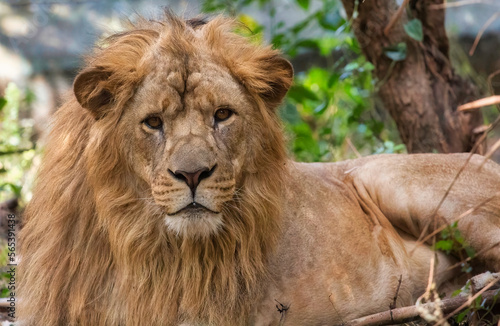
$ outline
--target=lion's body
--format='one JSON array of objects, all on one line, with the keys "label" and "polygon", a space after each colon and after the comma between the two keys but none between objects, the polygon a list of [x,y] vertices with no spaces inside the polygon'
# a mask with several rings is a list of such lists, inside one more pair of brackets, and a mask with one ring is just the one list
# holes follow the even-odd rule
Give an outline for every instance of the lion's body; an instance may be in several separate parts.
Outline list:
[{"label": "lion's body", "polygon": [[[402,280],[396,303],[398,307],[411,305],[426,289],[431,258],[435,252],[426,245],[416,247],[416,240],[450,185],[469,154],[423,155],[384,155],[330,164],[319,164],[291,163],[292,177],[287,184],[287,199],[284,210],[283,233],[269,267],[273,280],[266,288],[267,292],[256,308],[258,325],[278,325],[281,317],[275,306],[277,301],[289,308],[284,317],[289,325],[314,325],[337,324],[362,316],[387,310],[396,292],[400,275]],[[476,203],[481,203],[499,191],[499,167],[490,161],[478,175],[476,169],[484,159],[476,155],[466,170],[461,175],[437,214],[451,219],[459,216]],[[473,248],[489,248],[500,242],[499,200],[497,195],[496,200],[483,205],[481,209],[462,219],[459,225],[464,234],[473,244]],[[439,252],[436,277],[436,284],[455,287],[461,284],[449,284],[460,271],[446,269],[457,262],[451,257]],[[499,253],[498,246],[482,258],[490,263],[488,268],[499,271]],[[494,218],[485,216],[496,214]]]},{"label": "lion's body", "polygon": [[[288,307],[285,321],[291,325],[332,323],[382,310],[390,303],[400,275],[404,275],[397,305],[408,305],[424,290],[432,252],[426,244],[411,252],[419,235],[433,230],[425,228],[452,180],[466,160],[466,156],[383,156],[331,164],[300,164],[287,160],[281,129],[275,110],[292,82],[292,67],[273,50],[249,44],[246,39],[231,32],[233,24],[220,18],[208,23],[196,20],[185,22],[168,14],[163,22],[141,22],[128,32],[111,37],[107,48],[97,51],[74,83],[74,95],[57,111],[34,195],[26,211],[26,222],[21,235],[22,262],[20,266],[19,319],[27,325],[220,325],[277,324],[282,315],[275,309],[276,300]],[[490,161],[481,171],[476,170],[483,159],[475,156],[436,215],[448,221],[500,191],[500,168]],[[500,202],[498,195],[461,221],[459,227],[479,255],[478,260],[489,269],[500,269],[499,247],[487,250],[500,242]],[[436,281],[440,283],[453,279],[455,271],[444,271],[454,260],[440,253]]]}]

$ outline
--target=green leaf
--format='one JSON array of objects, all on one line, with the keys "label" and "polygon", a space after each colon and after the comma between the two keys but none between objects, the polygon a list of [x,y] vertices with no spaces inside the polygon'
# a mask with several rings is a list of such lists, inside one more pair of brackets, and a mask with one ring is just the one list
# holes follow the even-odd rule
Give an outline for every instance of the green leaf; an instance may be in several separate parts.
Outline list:
[{"label": "green leaf", "polygon": [[464,320],[467,315],[469,309],[466,309],[466,310],[457,315],[456,320],[457,323],[461,323]]},{"label": "green leaf", "polygon": [[286,42],[287,41],[286,36],[285,34],[279,33],[280,34],[276,34],[271,41],[271,44],[272,42],[274,48],[281,48]]},{"label": "green leaf", "polygon": [[24,101],[28,104],[32,104],[35,101],[36,97],[35,93],[32,90],[28,89],[27,89],[25,93]]},{"label": "green leaf", "polygon": [[330,135],[332,134],[332,128],[330,127],[324,127],[326,128],[321,128],[319,132],[319,133],[321,136]]},{"label": "green leaf", "polygon": [[14,184],[12,183],[5,183],[0,185],[0,191],[9,191],[8,188],[16,197],[20,197],[21,195],[21,191],[22,187]]},{"label": "green leaf", "polygon": [[297,0],[297,2],[304,10],[308,10],[309,6],[309,0]]},{"label": "green leaf", "polygon": [[329,78],[327,83],[327,87],[329,88],[333,87],[333,85],[337,83],[339,80],[340,75],[336,73],[333,73]]},{"label": "green leaf", "polygon": [[388,57],[394,61],[401,61],[405,60],[407,52],[407,47],[406,43],[402,42],[396,45],[388,47],[384,49],[384,54]]},{"label": "green leaf", "polygon": [[323,102],[314,109],[314,114],[318,116],[318,115],[322,115],[326,110],[328,108],[328,104],[327,102]]},{"label": "green leaf", "polygon": [[465,248],[466,254],[467,252],[468,257],[473,258],[474,258],[476,254],[475,250],[471,247],[470,246],[466,246]]},{"label": "green leaf", "polygon": [[375,67],[371,62],[365,62],[363,66],[362,65],[363,70],[368,71],[372,71],[376,68]]},{"label": "green leaf", "polygon": [[484,308],[483,307],[482,303],[483,301],[481,294],[480,296],[479,296],[474,300],[473,305],[476,309]]},{"label": "green leaf", "polygon": [[420,20],[415,18],[411,20],[404,25],[404,29],[407,34],[408,35],[412,38],[420,42],[423,41],[423,31],[422,24]]},{"label": "green leaf", "polygon": [[394,147],[393,149],[395,153],[404,153],[406,150],[406,148],[404,144],[399,144],[395,146]]},{"label": "green leaf", "polygon": [[335,49],[341,46],[342,42],[337,38],[324,37],[317,40],[318,47],[320,51],[321,55],[326,56],[330,55],[334,49]]},{"label": "green leaf", "polygon": [[450,236],[450,229],[449,227],[447,228],[442,231],[441,232],[441,238],[444,239],[448,239]]},{"label": "green leaf", "polygon": [[307,88],[301,85],[295,85],[290,88],[290,89],[288,93],[288,97],[294,100],[299,103],[303,102],[305,99],[314,100],[314,101],[318,100],[318,98],[315,93],[310,90]]},{"label": "green leaf", "polygon": [[0,111],[4,108],[7,103],[7,101],[4,97],[0,97]]},{"label": "green leaf", "polygon": [[[276,7],[275,7],[271,8],[271,9],[269,13],[270,17],[274,18],[276,15]],[[279,28],[278,26],[275,27]]]},{"label": "green leaf", "polygon": [[300,115],[297,110],[295,105],[292,104],[288,102],[279,112],[280,112],[280,116],[284,121],[293,125],[295,125],[301,122],[302,121]]},{"label": "green leaf", "polygon": [[295,25],[290,29],[292,33],[296,34],[300,32],[307,27],[312,20],[308,17],[301,22],[300,22]]},{"label": "green leaf", "polygon": [[359,68],[359,64],[356,62],[350,62],[352,63],[348,63],[344,68],[344,71],[348,71],[347,72],[355,70]]},{"label": "green leaf", "polygon": [[297,47],[309,48],[314,49],[318,49],[318,43],[316,40],[310,39],[307,39],[299,41],[294,45]]},{"label": "green leaf", "polygon": [[452,298],[457,296],[461,294],[462,293],[462,289],[458,289],[454,291],[451,296]]},{"label": "green leaf", "polygon": [[439,240],[435,245],[435,249],[444,251],[449,252],[453,247],[453,241],[451,240]]},{"label": "green leaf", "polygon": [[324,69],[315,67],[317,68],[312,68],[308,71],[306,79],[304,81],[304,85],[310,89],[314,91],[321,89],[322,90],[326,90],[327,86],[328,80],[330,76],[328,71]]},{"label": "green leaf", "polygon": [[316,161],[320,159],[320,151],[318,147],[318,142],[313,136],[310,126],[303,122],[302,123],[291,127],[296,139],[293,140],[293,151],[296,156],[296,158],[302,161]]}]

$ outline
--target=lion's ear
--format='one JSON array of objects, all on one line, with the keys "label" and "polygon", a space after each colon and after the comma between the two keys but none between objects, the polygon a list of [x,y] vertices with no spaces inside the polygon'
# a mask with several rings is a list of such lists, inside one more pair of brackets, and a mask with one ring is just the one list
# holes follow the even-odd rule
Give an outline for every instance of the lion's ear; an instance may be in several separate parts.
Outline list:
[{"label": "lion's ear", "polygon": [[271,104],[274,108],[278,106],[282,101],[291,86],[293,82],[293,76],[294,74],[292,65],[289,61],[279,56],[277,56],[271,60],[272,67],[269,71],[269,78],[268,83],[270,86],[270,90],[263,93],[262,96],[266,99],[267,103]]},{"label": "lion's ear", "polygon": [[250,88],[258,93],[270,109],[274,109],[280,105],[293,81],[293,68],[290,62],[279,55],[280,54],[273,53],[273,54],[256,58],[254,62],[246,62],[246,71],[242,74],[244,77],[244,83]]},{"label": "lion's ear", "polygon": [[108,80],[112,73],[101,68],[87,68],[80,73],[76,78],[73,85],[73,90],[76,98],[82,107],[87,109],[98,119],[104,115],[106,107],[113,99],[112,93],[108,86]]}]

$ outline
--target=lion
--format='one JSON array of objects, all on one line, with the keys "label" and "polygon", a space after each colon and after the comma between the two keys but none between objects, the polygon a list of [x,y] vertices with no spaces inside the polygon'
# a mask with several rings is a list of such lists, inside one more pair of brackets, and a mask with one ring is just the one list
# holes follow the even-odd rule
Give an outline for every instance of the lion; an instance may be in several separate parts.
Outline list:
[{"label": "lion", "polygon": [[[297,163],[289,159],[277,109],[293,81],[292,65],[274,48],[258,45],[235,31],[235,22],[224,17],[184,20],[168,12],[162,20],[140,20],[128,30],[112,36],[88,58],[86,67],[76,77],[72,92],[63,106],[55,113],[33,197],[25,212],[25,223],[20,238],[22,260],[19,267],[18,318],[22,325],[267,325],[314,325],[333,324],[387,309],[401,276],[396,306],[411,305],[426,288],[431,258],[437,255],[435,282],[438,287],[453,282],[460,272],[452,267],[458,259],[432,250],[430,244],[417,245],[417,238],[427,235],[472,208],[478,208],[460,219],[457,227],[477,253],[478,269],[500,270],[500,167],[482,157],[459,154],[382,155],[335,163]],[[466,165],[442,204],[438,205],[462,167]]]}]

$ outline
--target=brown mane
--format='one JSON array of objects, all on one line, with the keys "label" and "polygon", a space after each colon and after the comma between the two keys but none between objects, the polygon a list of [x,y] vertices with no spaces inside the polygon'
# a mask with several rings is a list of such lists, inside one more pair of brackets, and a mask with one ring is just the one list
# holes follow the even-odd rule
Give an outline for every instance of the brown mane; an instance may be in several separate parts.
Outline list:
[{"label": "brown mane", "polygon": [[[56,113],[32,200],[26,210],[26,223],[21,235],[20,298],[19,319],[27,325],[176,325],[186,320],[197,320],[219,325],[244,324],[253,300],[260,292],[258,285],[266,277],[265,262],[278,237],[281,211],[281,186],[284,175],[285,149],[280,125],[274,110],[278,103],[276,92],[286,92],[292,77],[275,62],[278,52],[266,47],[253,46],[246,38],[233,34],[234,22],[223,18],[217,18],[207,23],[200,20],[183,21],[168,13],[162,21],[141,20],[127,31],[109,38],[87,59],[87,69],[100,68],[107,79],[93,90],[83,82],[75,87],[91,94],[85,104],[91,109],[85,110],[73,96]],[[262,118],[259,128],[248,141],[249,152],[236,197],[224,208],[225,225],[220,233],[204,239],[186,239],[167,232],[157,208],[141,196],[146,187],[134,174],[134,163],[128,158],[127,141],[117,127],[125,105],[155,62],[151,51],[154,47],[167,47],[178,56],[193,56],[205,51],[225,65],[247,90]],[[200,26],[207,30],[206,49],[193,48],[189,40]]]}]

